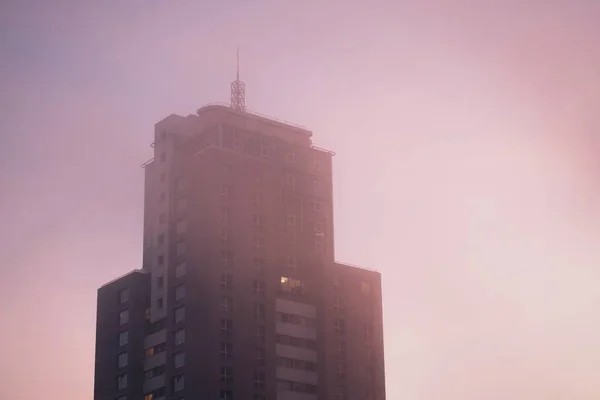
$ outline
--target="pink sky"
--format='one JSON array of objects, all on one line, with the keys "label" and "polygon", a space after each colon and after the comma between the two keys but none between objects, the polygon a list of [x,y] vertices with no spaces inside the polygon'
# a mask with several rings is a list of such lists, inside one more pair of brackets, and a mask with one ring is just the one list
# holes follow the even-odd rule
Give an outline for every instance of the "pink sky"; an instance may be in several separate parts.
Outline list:
[{"label": "pink sky", "polygon": [[248,108],[305,125],[314,131],[317,145],[335,150],[336,258],[383,272],[387,387],[389,400],[572,400],[600,398],[600,245],[600,3],[592,0],[502,1],[217,1],[113,0],[89,2],[8,0],[0,3],[0,245],[0,306],[2,351],[0,374],[3,399],[92,400],[96,287],[141,265],[143,170],[138,166],[151,156],[153,124],[171,112],[188,115],[207,102],[228,100],[230,80],[235,77],[235,47],[240,45]]}]

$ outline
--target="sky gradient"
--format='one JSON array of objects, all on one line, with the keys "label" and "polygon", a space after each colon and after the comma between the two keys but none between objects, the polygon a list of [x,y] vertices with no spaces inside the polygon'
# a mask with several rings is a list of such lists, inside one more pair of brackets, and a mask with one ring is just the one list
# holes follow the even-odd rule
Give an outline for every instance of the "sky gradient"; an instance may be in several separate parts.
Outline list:
[{"label": "sky gradient", "polygon": [[306,126],[314,132],[315,145],[336,151],[334,170],[336,259],[380,270],[383,274],[387,391],[388,400],[583,400],[600,398],[600,137],[600,2],[591,0],[415,1],[235,1],[147,0],[63,1],[5,0],[0,2],[0,227],[0,321],[0,340],[4,345],[0,365],[1,397],[13,400],[47,399],[92,400],[96,289],[105,282],[141,265],[143,206],[143,162],[152,157],[153,124],[171,113],[187,115],[208,102],[228,102],[230,81],[235,78],[235,47],[240,46],[242,80],[246,81],[247,108]]}]

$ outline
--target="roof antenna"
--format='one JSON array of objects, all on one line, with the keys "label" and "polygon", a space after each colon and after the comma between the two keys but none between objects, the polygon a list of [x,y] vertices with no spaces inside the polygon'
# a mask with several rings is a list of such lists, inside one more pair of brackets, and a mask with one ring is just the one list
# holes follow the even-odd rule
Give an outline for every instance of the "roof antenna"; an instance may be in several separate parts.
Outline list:
[{"label": "roof antenna", "polygon": [[237,49],[237,61],[236,80],[231,83],[231,108],[238,111],[245,111],[245,82],[240,81],[239,74],[239,46]]}]

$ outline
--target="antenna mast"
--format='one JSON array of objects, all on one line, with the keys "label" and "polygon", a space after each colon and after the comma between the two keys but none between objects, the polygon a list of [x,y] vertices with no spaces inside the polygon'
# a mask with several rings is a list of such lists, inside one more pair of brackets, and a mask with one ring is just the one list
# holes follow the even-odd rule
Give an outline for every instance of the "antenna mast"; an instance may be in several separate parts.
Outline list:
[{"label": "antenna mast", "polygon": [[245,111],[245,83],[239,80],[239,48],[238,46],[237,51],[237,61],[236,80],[231,83],[231,108],[240,111]]}]

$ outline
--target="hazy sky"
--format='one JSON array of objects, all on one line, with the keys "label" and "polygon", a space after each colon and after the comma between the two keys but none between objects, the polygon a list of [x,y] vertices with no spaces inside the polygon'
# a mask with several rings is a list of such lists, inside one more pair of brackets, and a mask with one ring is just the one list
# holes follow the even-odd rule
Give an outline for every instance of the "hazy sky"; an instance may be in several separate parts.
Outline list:
[{"label": "hazy sky", "polygon": [[600,110],[600,2],[579,0],[263,1],[137,0],[67,1],[0,0],[0,316],[0,390],[4,399],[92,400],[96,288],[103,283],[141,265],[143,174],[140,164],[151,157],[153,124],[171,113],[189,114],[208,102],[228,101],[230,81],[235,78],[235,47],[241,47],[242,78],[247,84],[247,108],[305,125],[314,131],[316,144],[336,151],[334,176],[337,259],[378,269],[383,273],[387,388],[389,400],[572,400],[600,398]]}]

